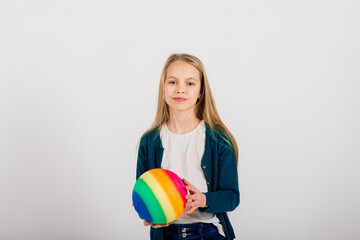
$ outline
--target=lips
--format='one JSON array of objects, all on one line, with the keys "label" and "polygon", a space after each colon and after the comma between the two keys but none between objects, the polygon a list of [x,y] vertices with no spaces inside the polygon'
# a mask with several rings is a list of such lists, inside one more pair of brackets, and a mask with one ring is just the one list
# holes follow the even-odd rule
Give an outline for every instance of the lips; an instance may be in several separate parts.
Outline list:
[{"label": "lips", "polygon": [[186,101],[186,99],[184,98],[173,98],[175,101],[180,102]]}]

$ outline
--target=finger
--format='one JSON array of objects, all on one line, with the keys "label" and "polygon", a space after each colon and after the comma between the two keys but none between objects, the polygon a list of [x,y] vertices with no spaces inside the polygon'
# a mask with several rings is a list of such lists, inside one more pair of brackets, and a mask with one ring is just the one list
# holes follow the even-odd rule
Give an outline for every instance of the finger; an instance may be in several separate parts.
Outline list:
[{"label": "finger", "polygon": [[167,227],[170,225],[168,224],[161,225],[159,224],[152,224],[152,227],[155,228]]},{"label": "finger", "polygon": [[184,182],[186,186],[193,186],[189,181],[184,178],[183,181]]},{"label": "finger", "polygon": [[194,194],[190,195],[186,195],[185,198],[185,199],[190,200],[191,200],[195,201],[200,199],[199,196],[200,195]]},{"label": "finger", "polygon": [[144,225],[147,226],[151,225],[151,226],[155,228],[166,227],[170,225],[168,224],[163,224],[165,225],[157,224],[153,224],[145,220],[144,221]]},{"label": "finger", "polygon": [[197,190],[192,189],[188,190],[189,192],[188,196],[192,198],[200,195],[200,192]]},{"label": "finger", "polygon": [[183,180],[186,185],[186,190],[188,190],[191,195],[193,194],[200,193],[200,191],[193,185],[188,181],[185,179],[183,179]]},{"label": "finger", "polygon": [[197,190],[197,188],[192,184],[186,180],[187,185],[186,183],[186,189],[191,190],[189,189],[193,190]]},{"label": "finger", "polygon": [[195,189],[189,186],[186,186],[186,190],[187,190],[191,193],[195,193]]},{"label": "finger", "polygon": [[189,190],[191,192],[195,192],[193,193],[198,192],[200,191],[193,185],[188,185],[190,186],[186,186],[186,190]]},{"label": "finger", "polygon": [[186,207],[191,207],[189,208],[193,207],[198,208],[200,206],[199,202],[195,201],[194,201],[190,203],[188,203],[187,202]]},{"label": "finger", "polygon": [[193,213],[197,208],[195,207],[191,207],[191,208],[183,213],[186,215]]}]

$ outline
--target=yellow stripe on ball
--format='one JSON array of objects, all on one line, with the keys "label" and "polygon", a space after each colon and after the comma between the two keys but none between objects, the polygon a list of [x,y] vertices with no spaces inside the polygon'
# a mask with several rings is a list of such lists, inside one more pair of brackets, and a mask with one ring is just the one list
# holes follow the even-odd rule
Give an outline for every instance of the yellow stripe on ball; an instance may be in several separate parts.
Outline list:
[{"label": "yellow stripe on ball", "polygon": [[176,219],[175,211],[174,210],[172,205],[167,196],[167,195],[161,185],[152,174],[151,172],[147,172],[140,177],[141,178],[146,182],[153,192],[160,204],[163,210],[165,215],[168,222],[170,222]]}]

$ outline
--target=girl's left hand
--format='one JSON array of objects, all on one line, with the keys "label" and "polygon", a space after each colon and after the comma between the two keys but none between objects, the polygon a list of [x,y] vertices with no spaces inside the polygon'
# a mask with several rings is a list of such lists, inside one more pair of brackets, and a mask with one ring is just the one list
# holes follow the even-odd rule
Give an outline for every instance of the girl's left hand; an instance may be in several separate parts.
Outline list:
[{"label": "girl's left hand", "polygon": [[188,189],[190,193],[190,195],[185,195],[185,199],[191,199],[192,201],[193,202],[189,202],[184,206],[189,207],[191,208],[183,213],[185,214],[185,215],[193,213],[197,208],[202,207],[207,207],[206,202],[206,198],[205,194],[201,193],[197,188],[188,181],[185,179],[183,179],[184,184],[185,183],[187,191]]}]

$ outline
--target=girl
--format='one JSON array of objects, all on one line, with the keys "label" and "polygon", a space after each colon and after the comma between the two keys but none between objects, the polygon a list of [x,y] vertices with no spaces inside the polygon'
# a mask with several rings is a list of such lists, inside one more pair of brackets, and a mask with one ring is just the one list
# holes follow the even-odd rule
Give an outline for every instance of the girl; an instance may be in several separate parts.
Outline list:
[{"label": "girl", "polygon": [[144,220],[144,226],[152,225],[150,233],[151,239],[161,240],[166,239],[235,239],[234,232],[226,212],[234,210],[239,204],[240,198],[238,183],[237,163],[238,151],[236,140],[231,133],[222,122],[217,112],[203,64],[197,57],[186,54],[173,54],[167,60],[163,69],[160,81],[157,111],[153,125],[141,138],[139,147],[137,163],[137,179],[146,171],[155,168],[162,168],[170,170],[183,177],[183,180],[190,195],[186,196],[188,200],[184,213],[177,219],[169,224],[163,225],[154,225]]}]

